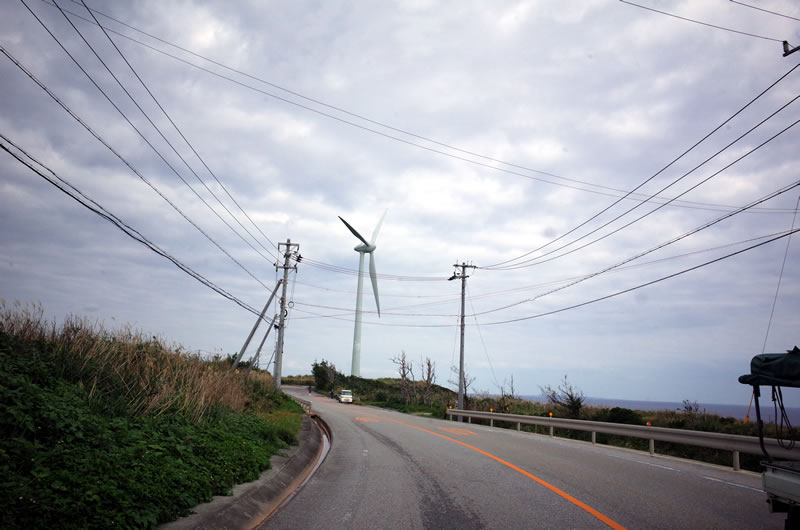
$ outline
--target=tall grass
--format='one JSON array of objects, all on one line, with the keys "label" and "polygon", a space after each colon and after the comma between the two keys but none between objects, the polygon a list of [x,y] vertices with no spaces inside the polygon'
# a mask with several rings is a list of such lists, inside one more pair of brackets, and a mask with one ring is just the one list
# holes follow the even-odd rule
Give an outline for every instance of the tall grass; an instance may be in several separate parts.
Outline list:
[{"label": "tall grass", "polygon": [[28,351],[31,362],[44,361],[56,375],[70,381],[80,382],[90,389],[90,400],[109,406],[123,406],[129,415],[157,416],[167,411],[177,412],[194,422],[200,422],[209,417],[218,406],[237,412],[249,410],[268,412],[273,408],[268,395],[274,389],[272,378],[267,372],[253,371],[246,376],[238,371],[230,371],[226,362],[210,362],[188,352],[180,345],[166,345],[156,337],[150,337],[126,327],[109,332],[101,324],[70,315],[60,326],[46,319],[41,305],[23,306],[16,302],[12,308],[0,299],[0,331],[22,343],[37,344],[37,348]]},{"label": "tall grass", "polygon": [[0,301],[0,514],[0,528],[150,528],[187,513],[194,505],[230,491],[235,484],[253,480],[270,465],[270,457],[297,440],[303,414],[302,408],[274,389],[270,375],[253,369],[250,373],[231,371],[229,359],[204,360],[180,347],[126,328],[112,332],[83,318],[69,317],[61,324],[44,319],[42,306],[10,306]]}]

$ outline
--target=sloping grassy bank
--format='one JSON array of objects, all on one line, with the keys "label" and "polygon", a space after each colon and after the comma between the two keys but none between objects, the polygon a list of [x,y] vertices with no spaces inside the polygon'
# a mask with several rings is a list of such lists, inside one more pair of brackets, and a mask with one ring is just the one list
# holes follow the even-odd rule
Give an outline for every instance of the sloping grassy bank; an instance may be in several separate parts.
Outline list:
[{"label": "sloping grassy bank", "polygon": [[43,320],[41,310],[2,309],[0,313],[0,516],[1,528],[150,528],[188,513],[190,508],[216,494],[227,494],[235,484],[255,479],[268,466],[271,455],[295,442],[303,413],[301,408],[274,390],[269,374],[253,370],[250,374],[230,372],[226,362],[203,360],[126,329],[112,334],[79,319],[70,319],[60,328]]}]

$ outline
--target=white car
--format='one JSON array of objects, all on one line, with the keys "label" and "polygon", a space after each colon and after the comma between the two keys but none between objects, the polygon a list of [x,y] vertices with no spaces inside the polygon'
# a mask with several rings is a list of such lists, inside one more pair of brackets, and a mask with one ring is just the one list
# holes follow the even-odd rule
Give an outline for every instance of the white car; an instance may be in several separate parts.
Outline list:
[{"label": "white car", "polygon": [[337,400],[341,403],[352,403],[353,401],[352,391],[350,390],[341,390]]}]

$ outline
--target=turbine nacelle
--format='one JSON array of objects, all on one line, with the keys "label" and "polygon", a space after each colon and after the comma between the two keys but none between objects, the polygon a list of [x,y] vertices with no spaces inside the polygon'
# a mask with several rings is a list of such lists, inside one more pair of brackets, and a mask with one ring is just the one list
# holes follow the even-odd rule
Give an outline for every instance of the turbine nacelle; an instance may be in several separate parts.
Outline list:
[{"label": "turbine nacelle", "polygon": [[354,248],[355,251],[363,253],[369,253],[371,254],[376,248],[375,244],[371,244],[365,245],[366,244],[362,244],[355,247]]},{"label": "turbine nacelle", "polygon": [[[371,241],[367,241],[359,232],[340,216],[339,218],[356,238],[363,243],[353,248],[355,251],[364,254],[369,254],[369,274],[373,290],[374,297],[378,314],[380,317],[380,305],[378,293],[377,276],[373,252],[376,250],[375,242],[377,238],[388,209],[387,209],[382,216],[375,228],[372,235]],[[363,277],[363,265],[360,263],[359,277]],[[358,304],[360,304],[361,295],[361,291],[357,292]],[[359,313],[356,317],[360,317]]]}]

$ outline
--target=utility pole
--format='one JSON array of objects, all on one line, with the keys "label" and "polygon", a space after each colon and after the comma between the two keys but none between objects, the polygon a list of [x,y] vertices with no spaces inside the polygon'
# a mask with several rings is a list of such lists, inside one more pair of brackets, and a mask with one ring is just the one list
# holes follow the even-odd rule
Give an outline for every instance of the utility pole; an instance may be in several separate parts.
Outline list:
[{"label": "utility pole", "polygon": [[[475,269],[475,265],[469,265],[464,262],[460,264],[454,264],[455,269],[461,269],[460,273],[456,270],[448,280],[461,279],[461,301],[460,324],[460,355],[458,399],[457,408],[463,411],[464,401],[465,383],[464,360],[465,313],[465,298],[466,280],[469,276],[465,273],[467,268]],[[458,421],[463,423],[463,417],[458,415]]]},{"label": "utility pole", "polygon": [[287,292],[288,276],[290,268],[296,270],[296,266],[289,266],[290,260],[293,256],[297,255],[299,262],[299,254],[295,251],[299,251],[299,244],[292,244],[290,239],[287,239],[286,243],[278,243],[278,249],[280,253],[281,246],[285,248],[284,256],[285,260],[283,266],[279,266],[277,261],[275,265],[276,269],[282,268],[284,271],[282,286],[282,293],[280,301],[280,320],[278,330],[278,342],[275,363],[275,368],[273,376],[275,388],[279,392],[281,388],[281,377],[285,323],[285,318],[288,312],[286,308],[287,304],[286,296]]},{"label": "utility pole", "polygon": [[[231,366],[231,370],[235,370],[241,360],[244,353],[253,337],[269,306],[270,306],[278,288],[281,284],[281,280],[279,280],[272,292],[269,298],[242,347],[240,351]],[[269,334],[269,328],[266,333]]]}]

